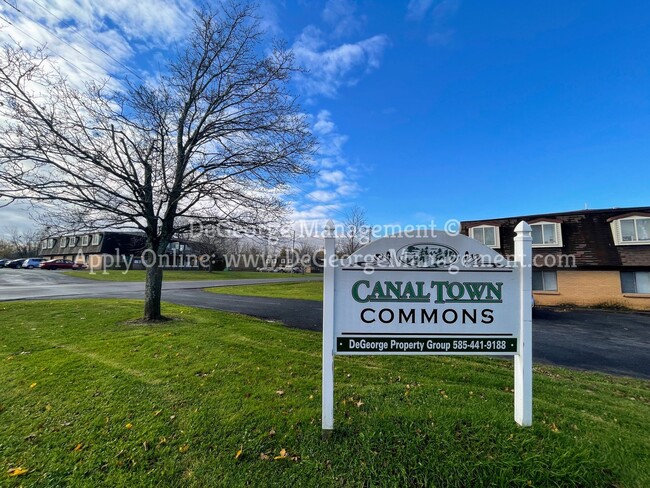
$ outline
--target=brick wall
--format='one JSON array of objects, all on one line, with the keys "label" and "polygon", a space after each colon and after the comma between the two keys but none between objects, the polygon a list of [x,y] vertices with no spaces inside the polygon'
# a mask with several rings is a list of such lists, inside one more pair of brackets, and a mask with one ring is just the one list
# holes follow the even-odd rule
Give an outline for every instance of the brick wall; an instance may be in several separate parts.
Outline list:
[{"label": "brick wall", "polygon": [[558,292],[534,292],[535,300],[537,305],[549,305],[572,304],[582,306],[586,306],[606,304],[613,305],[622,305],[633,309],[644,310],[650,310],[650,295],[641,295],[635,296],[627,294],[623,295],[621,288],[620,275],[619,271],[577,271],[558,270],[557,275]]}]

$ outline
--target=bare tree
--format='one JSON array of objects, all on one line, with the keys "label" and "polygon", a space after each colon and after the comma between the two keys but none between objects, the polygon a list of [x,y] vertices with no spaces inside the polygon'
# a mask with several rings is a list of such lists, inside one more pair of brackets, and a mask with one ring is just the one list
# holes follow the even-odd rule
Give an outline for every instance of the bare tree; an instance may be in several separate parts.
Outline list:
[{"label": "bare tree", "polygon": [[40,252],[39,246],[41,241],[46,234],[46,230],[21,231],[15,228],[14,228],[9,231],[9,242],[13,250],[13,257],[29,257],[38,256]]},{"label": "bare tree", "polygon": [[4,239],[0,239],[0,259],[11,258],[13,258],[14,254],[14,248],[10,241]]},{"label": "bare tree", "polygon": [[358,206],[353,206],[347,213],[343,223],[344,227],[344,234],[339,240],[339,252],[345,256],[349,256],[355,252],[369,241],[369,230],[367,218],[364,209]]},{"label": "bare tree", "polygon": [[[290,50],[277,43],[270,54],[261,55],[261,32],[251,6],[220,2],[215,11],[208,7],[196,12],[194,25],[186,43],[155,83],[131,84],[121,92],[111,92],[104,86],[90,85],[84,90],[75,90],[57,70],[41,49],[31,52],[15,46],[5,46],[0,59],[0,197],[44,203],[50,219],[63,227],[134,228],[146,233],[146,247],[158,256],[163,254],[174,235],[187,229],[187,222],[225,223],[242,227],[276,222],[283,208],[280,191],[290,178],[309,172],[308,159],[315,144],[304,115],[287,90],[287,83],[295,68]],[[160,319],[162,271],[157,260],[147,263],[144,317],[147,321]]]}]

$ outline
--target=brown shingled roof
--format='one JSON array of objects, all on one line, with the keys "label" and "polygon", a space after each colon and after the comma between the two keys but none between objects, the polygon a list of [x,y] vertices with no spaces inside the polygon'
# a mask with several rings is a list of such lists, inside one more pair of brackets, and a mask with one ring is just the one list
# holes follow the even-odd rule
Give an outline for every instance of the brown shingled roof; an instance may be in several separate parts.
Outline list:
[{"label": "brown shingled roof", "polygon": [[609,221],[634,215],[650,215],[650,207],[631,208],[588,210],[541,215],[523,216],[495,219],[467,221],[461,223],[461,232],[467,235],[469,228],[481,225],[494,225],[499,227],[501,247],[498,251],[507,256],[514,255],[514,229],[521,220],[531,223],[542,221],[559,222],[561,227],[563,247],[555,248],[533,248],[534,255],[549,256],[571,255],[575,257],[575,263],[578,268],[619,269],[623,267],[646,268],[650,269],[650,244],[630,245],[615,245]]}]

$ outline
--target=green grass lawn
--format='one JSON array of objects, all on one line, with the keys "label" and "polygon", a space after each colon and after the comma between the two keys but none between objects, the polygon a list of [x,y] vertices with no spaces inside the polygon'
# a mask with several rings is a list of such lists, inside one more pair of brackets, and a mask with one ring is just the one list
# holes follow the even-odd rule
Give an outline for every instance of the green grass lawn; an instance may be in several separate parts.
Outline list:
[{"label": "green grass lawn", "polygon": [[[290,278],[313,277],[310,275],[303,275],[286,273],[265,273],[253,271],[216,271],[212,272],[202,271],[174,270],[165,270],[163,275],[165,281],[221,280],[240,279],[265,279]],[[129,282],[144,282],[146,278],[146,270],[131,270],[127,272],[120,270],[112,270],[108,269],[105,274],[100,270],[96,270],[93,274],[89,271],[68,271],[63,273],[71,276],[102,281]]]},{"label": "green grass lawn", "polygon": [[[509,361],[485,358],[371,356],[336,358],[335,435],[327,441],[321,441],[320,410],[321,335],[231,314],[165,304],[164,313],[176,320],[158,325],[142,325],[128,321],[140,314],[141,302],[121,300],[82,300],[1,303],[0,313],[0,486],[365,486],[650,486],[649,382],[542,366],[534,368],[534,426],[520,429],[513,421],[512,365]],[[26,474],[12,477],[9,470],[25,468]]]},{"label": "green grass lawn", "polygon": [[323,300],[323,281],[316,281],[314,282],[292,283],[274,283],[258,285],[227,286],[221,287],[205,288],[205,290],[213,293],[263,297],[285,298],[311,300]]}]

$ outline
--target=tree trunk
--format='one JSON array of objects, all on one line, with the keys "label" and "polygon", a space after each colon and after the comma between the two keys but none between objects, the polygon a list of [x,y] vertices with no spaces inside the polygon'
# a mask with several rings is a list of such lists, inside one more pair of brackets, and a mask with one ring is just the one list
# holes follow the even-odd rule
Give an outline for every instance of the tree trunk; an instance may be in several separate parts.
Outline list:
[{"label": "tree trunk", "polygon": [[163,271],[160,267],[157,258],[154,263],[150,264],[146,269],[145,299],[144,316],[144,321],[154,321],[163,319],[161,312],[161,297],[163,278]]}]

